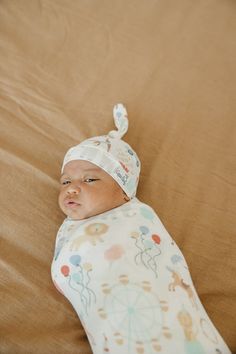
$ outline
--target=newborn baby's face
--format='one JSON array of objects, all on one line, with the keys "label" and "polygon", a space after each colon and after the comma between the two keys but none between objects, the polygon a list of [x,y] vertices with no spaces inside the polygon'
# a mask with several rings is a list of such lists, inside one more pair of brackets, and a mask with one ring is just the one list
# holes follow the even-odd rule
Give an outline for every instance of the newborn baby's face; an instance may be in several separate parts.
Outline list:
[{"label": "newborn baby's face", "polygon": [[99,167],[88,161],[78,160],[74,160],[65,165],[60,181],[61,185],[59,197],[59,205],[62,211],[68,216],[73,219],[81,220],[104,212],[124,204],[127,200],[124,199],[125,196],[123,191],[116,181],[107,173]]}]

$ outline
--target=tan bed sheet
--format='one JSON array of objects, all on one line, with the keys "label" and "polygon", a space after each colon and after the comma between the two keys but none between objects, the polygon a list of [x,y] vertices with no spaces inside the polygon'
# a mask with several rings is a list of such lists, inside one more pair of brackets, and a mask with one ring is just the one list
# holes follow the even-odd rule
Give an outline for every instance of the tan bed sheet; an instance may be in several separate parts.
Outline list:
[{"label": "tan bed sheet", "polygon": [[61,162],[67,148],[85,138],[106,133],[113,128],[112,110],[114,103],[123,102],[128,107],[130,126],[126,139],[138,153],[142,162],[142,170],[138,198],[154,207],[165,225],[184,253],[201,299],[211,318],[231,349],[236,353],[236,262],[235,258],[236,194],[236,102],[235,98],[236,80],[236,1],[218,0],[181,1],[128,0],[76,0],[1,0],[0,5],[0,51],[1,186],[0,297],[0,353],[15,354],[35,353],[40,354],[91,354],[82,326],[70,304],[55,290],[50,277],[50,266],[53,255],[55,235],[64,217],[57,207],[57,193]]}]

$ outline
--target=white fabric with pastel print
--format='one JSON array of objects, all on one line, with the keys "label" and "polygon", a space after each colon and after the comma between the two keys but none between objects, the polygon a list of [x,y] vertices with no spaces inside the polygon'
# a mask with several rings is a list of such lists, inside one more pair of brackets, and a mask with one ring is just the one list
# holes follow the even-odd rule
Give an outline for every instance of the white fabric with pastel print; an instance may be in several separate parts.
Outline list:
[{"label": "white fabric with pastel print", "polygon": [[110,353],[115,354],[154,354],[158,353],[169,354],[231,354],[227,346],[209,318],[203,307],[195,289],[184,257],[179,249],[162,224],[159,218],[151,208],[134,197],[128,202],[118,207],[87,219],[79,220],[65,219],[57,235],[55,254],[52,266],[52,278],[57,288],[71,303],[79,316],[87,334],[93,353],[98,354]]}]

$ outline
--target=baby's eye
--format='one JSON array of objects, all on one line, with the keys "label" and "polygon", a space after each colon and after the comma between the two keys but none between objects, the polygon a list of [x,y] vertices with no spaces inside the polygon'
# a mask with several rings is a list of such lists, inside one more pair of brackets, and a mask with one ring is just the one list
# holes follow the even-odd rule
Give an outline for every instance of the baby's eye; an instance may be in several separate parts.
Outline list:
[{"label": "baby's eye", "polygon": [[65,180],[61,182],[62,185],[66,185],[72,182],[69,180]]},{"label": "baby's eye", "polygon": [[95,178],[86,178],[84,181],[84,182],[89,183],[99,180]]}]

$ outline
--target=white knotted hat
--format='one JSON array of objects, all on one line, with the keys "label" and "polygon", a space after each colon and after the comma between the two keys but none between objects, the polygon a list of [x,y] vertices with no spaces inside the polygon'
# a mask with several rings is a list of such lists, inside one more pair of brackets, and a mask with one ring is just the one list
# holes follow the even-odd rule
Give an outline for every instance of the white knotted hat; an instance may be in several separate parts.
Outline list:
[{"label": "white knotted hat", "polygon": [[114,122],[118,130],[112,130],[106,135],[90,138],[69,149],[65,155],[62,167],[62,172],[63,172],[65,165],[72,160],[84,160],[89,161],[98,166],[111,175],[124,191],[129,198],[133,198],[136,194],[137,187],[139,179],[140,169],[141,165],[138,157],[134,150],[125,142],[121,139],[128,129],[128,121],[126,108],[121,104],[116,104],[113,109]]}]

